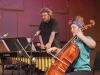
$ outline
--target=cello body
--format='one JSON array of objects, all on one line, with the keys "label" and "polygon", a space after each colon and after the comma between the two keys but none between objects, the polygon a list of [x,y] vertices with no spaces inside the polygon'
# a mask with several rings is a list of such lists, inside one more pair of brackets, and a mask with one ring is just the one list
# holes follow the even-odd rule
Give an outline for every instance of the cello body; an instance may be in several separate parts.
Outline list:
[{"label": "cello body", "polygon": [[63,63],[58,60],[57,59],[53,65],[51,65],[51,66],[48,70],[46,74],[47,75],[64,75],[66,70],[68,69],[68,68],[73,62],[77,57],[79,53],[79,49],[77,45],[73,42],[69,44],[67,48],[66,47],[62,53],[61,51],[61,54],[57,57],[60,59],[64,62],[67,64],[65,64]]}]

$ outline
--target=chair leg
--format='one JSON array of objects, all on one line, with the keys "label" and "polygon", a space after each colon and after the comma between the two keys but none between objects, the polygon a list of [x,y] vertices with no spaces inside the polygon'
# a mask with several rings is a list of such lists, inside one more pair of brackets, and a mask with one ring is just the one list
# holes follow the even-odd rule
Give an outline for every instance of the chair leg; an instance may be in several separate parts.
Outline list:
[{"label": "chair leg", "polygon": [[95,70],[93,70],[93,75],[95,74]]},{"label": "chair leg", "polygon": [[15,70],[12,70],[12,74],[10,75],[13,75],[14,71]]}]

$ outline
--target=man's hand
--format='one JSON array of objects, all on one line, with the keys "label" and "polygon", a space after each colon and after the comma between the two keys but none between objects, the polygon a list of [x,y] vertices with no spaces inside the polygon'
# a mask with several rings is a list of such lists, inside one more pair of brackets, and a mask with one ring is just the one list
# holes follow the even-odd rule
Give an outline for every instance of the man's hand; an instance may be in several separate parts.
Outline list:
[{"label": "man's hand", "polygon": [[40,47],[41,49],[45,49],[45,47],[42,43]]},{"label": "man's hand", "polygon": [[42,49],[46,49],[45,48],[44,44],[37,43],[37,46]]},{"label": "man's hand", "polygon": [[48,49],[51,48],[51,44],[49,43],[48,42],[45,46],[47,50]]}]

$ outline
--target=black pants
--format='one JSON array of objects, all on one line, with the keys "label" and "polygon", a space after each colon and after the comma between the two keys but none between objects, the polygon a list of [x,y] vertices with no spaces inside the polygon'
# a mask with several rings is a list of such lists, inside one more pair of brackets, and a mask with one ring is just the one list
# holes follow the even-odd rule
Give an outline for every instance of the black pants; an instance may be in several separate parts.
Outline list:
[{"label": "black pants", "polygon": [[67,73],[64,75],[92,75],[92,71],[78,71],[74,72]]}]

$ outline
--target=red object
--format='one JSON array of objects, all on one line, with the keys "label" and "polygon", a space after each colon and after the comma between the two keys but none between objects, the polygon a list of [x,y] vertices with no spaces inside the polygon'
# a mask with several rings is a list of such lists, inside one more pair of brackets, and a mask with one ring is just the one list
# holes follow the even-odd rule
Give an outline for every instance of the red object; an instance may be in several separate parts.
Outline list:
[{"label": "red object", "polygon": [[[58,60],[55,61],[55,62],[50,68],[47,72],[46,75],[64,75],[65,73],[65,72],[72,63],[76,58],[77,57],[79,53],[79,49],[77,45],[73,42],[72,42],[68,45],[67,49],[66,47],[62,53],[61,51],[61,54],[57,57],[64,62],[64,63],[63,63]],[[67,64],[64,64],[65,62]]]}]

